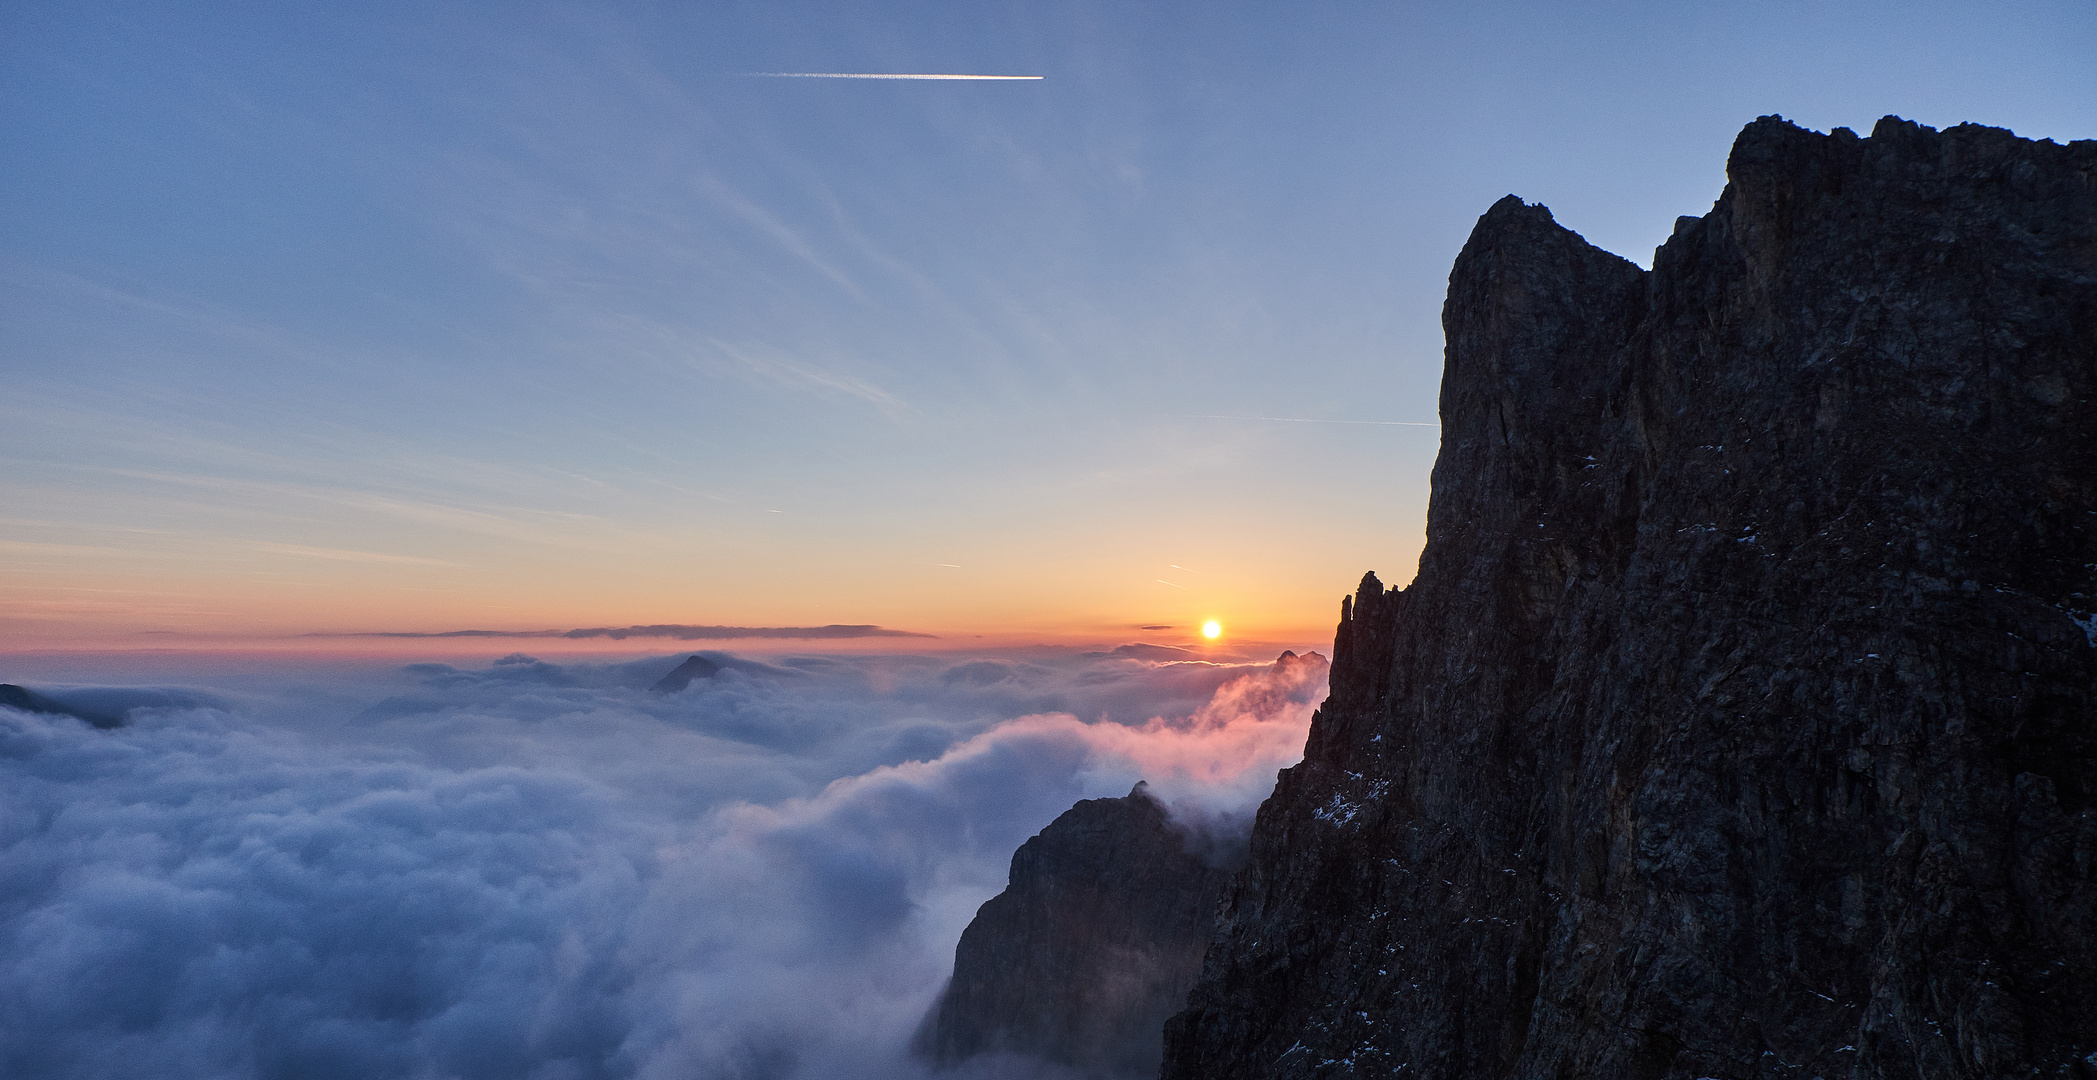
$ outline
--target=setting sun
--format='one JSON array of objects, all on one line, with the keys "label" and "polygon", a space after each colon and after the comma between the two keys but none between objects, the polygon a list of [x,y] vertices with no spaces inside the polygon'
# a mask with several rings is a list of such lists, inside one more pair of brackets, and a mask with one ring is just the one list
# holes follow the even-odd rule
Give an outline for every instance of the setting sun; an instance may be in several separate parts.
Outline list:
[{"label": "setting sun", "polygon": [[1210,620],[1203,624],[1201,630],[1204,637],[1212,640],[1218,638],[1222,631],[1222,626],[1218,621]]}]

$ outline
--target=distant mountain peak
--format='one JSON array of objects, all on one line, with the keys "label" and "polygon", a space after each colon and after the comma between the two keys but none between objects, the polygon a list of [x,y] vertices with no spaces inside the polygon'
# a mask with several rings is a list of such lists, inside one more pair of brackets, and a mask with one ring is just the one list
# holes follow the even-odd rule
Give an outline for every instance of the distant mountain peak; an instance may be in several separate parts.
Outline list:
[{"label": "distant mountain peak", "polygon": [[126,719],[121,713],[113,714],[99,710],[83,708],[68,704],[43,694],[15,684],[0,684],[0,705],[22,711],[50,715],[70,716],[84,721],[97,728],[112,729],[123,725]]},{"label": "distant mountain peak", "polygon": [[695,679],[712,679],[721,669],[720,665],[699,655],[692,655],[652,685],[649,690],[658,693],[675,693],[686,689]]}]

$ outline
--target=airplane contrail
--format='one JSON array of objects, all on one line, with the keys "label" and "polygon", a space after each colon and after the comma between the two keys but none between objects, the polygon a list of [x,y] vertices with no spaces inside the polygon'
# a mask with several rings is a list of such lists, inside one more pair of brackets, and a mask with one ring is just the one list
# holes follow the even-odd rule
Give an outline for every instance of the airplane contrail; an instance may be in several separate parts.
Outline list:
[{"label": "airplane contrail", "polygon": [[856,73],[765,72],[747,73],[749,77],[901,80],[1026,81],[1041,81],[1045,76],[960,74]]}]

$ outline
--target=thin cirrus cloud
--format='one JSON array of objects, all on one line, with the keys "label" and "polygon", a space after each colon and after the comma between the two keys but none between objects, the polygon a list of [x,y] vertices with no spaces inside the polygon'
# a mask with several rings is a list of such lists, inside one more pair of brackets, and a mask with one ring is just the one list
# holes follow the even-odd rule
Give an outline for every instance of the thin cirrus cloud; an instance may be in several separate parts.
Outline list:
[{"label": "thin cirrus cloud", "polygon": [[746,225],[772,240],[795,257],[813,268],[860,302],[866,302],[867,296],[859,285],[822,255],[808,239],[773,213],[712,175],[702,175],[696,182],[701,191],[713,202]]},{"label": "thin cirrus cloud", "polygon": [[254,542],[250,546],[253,550],[269,554],[347,562],[457,567],[462,564],[437,559],[372,552],[298,545],[270,542]]},{"label": "thin cirrus cloud", "polygon": [[765,357],[748,350],[741,350],[721,341],[708,339],[719,353],[729,357],[756,376],[791,389],[854,398],[872,406],[891,419],[897,419],[911,411],[909,405],[884,389],[866,380],[850,375],[822,369],[780,357]]},{"label": "thin cirrus cloud", "polygon": [[1046,77],[1035,75],[1011,75],[908,73],[826,73],[804,72],[754,72],[745,74],[749,77],[766,78],[805,78],[940,81],[1041,81]]}]

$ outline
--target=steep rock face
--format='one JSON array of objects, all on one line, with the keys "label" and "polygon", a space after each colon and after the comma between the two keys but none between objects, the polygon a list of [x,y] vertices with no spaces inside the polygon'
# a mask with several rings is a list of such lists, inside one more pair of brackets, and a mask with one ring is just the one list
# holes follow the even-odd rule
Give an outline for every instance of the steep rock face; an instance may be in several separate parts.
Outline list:
[{"label": "steep rock face", "polygon": [[2055,146],[1972,125],[1939,132],[1888,117],[1867,140],[1761,119],[1735,142],[1726,191],[1705,218],[1682,218],[1649,272],[1596,249],[1513,197],[1484,214],[1453,269],[1444,317],[1448,343],[1427,545],[1413,585],[1387,593],[1372,574],[1341,610],[1331,686],[1300,765],[1286,772],[1256,821],[1251,852],[1188,1008],[1167,1026],[1166,1078],[1244,1077],[2097,1077],[2097,656],[2091,616],[2097,561],[2097,141]]},{"label": "steep rock face", "polygon": [[1216,905],[1230,872],[1191,852],[1193,839],[1139,783],[1127,798],[1080,801],[1015,852],[1007,890],[985,903],[958,942],[953,980],[919,1035],[918,1052],[949,1067],[981,1053],[1017,1054],[1073,1068],[1086,1077],[1154,1077],[1160,1060],[1162,1022],[1183,1005],[1213,930]]}]

